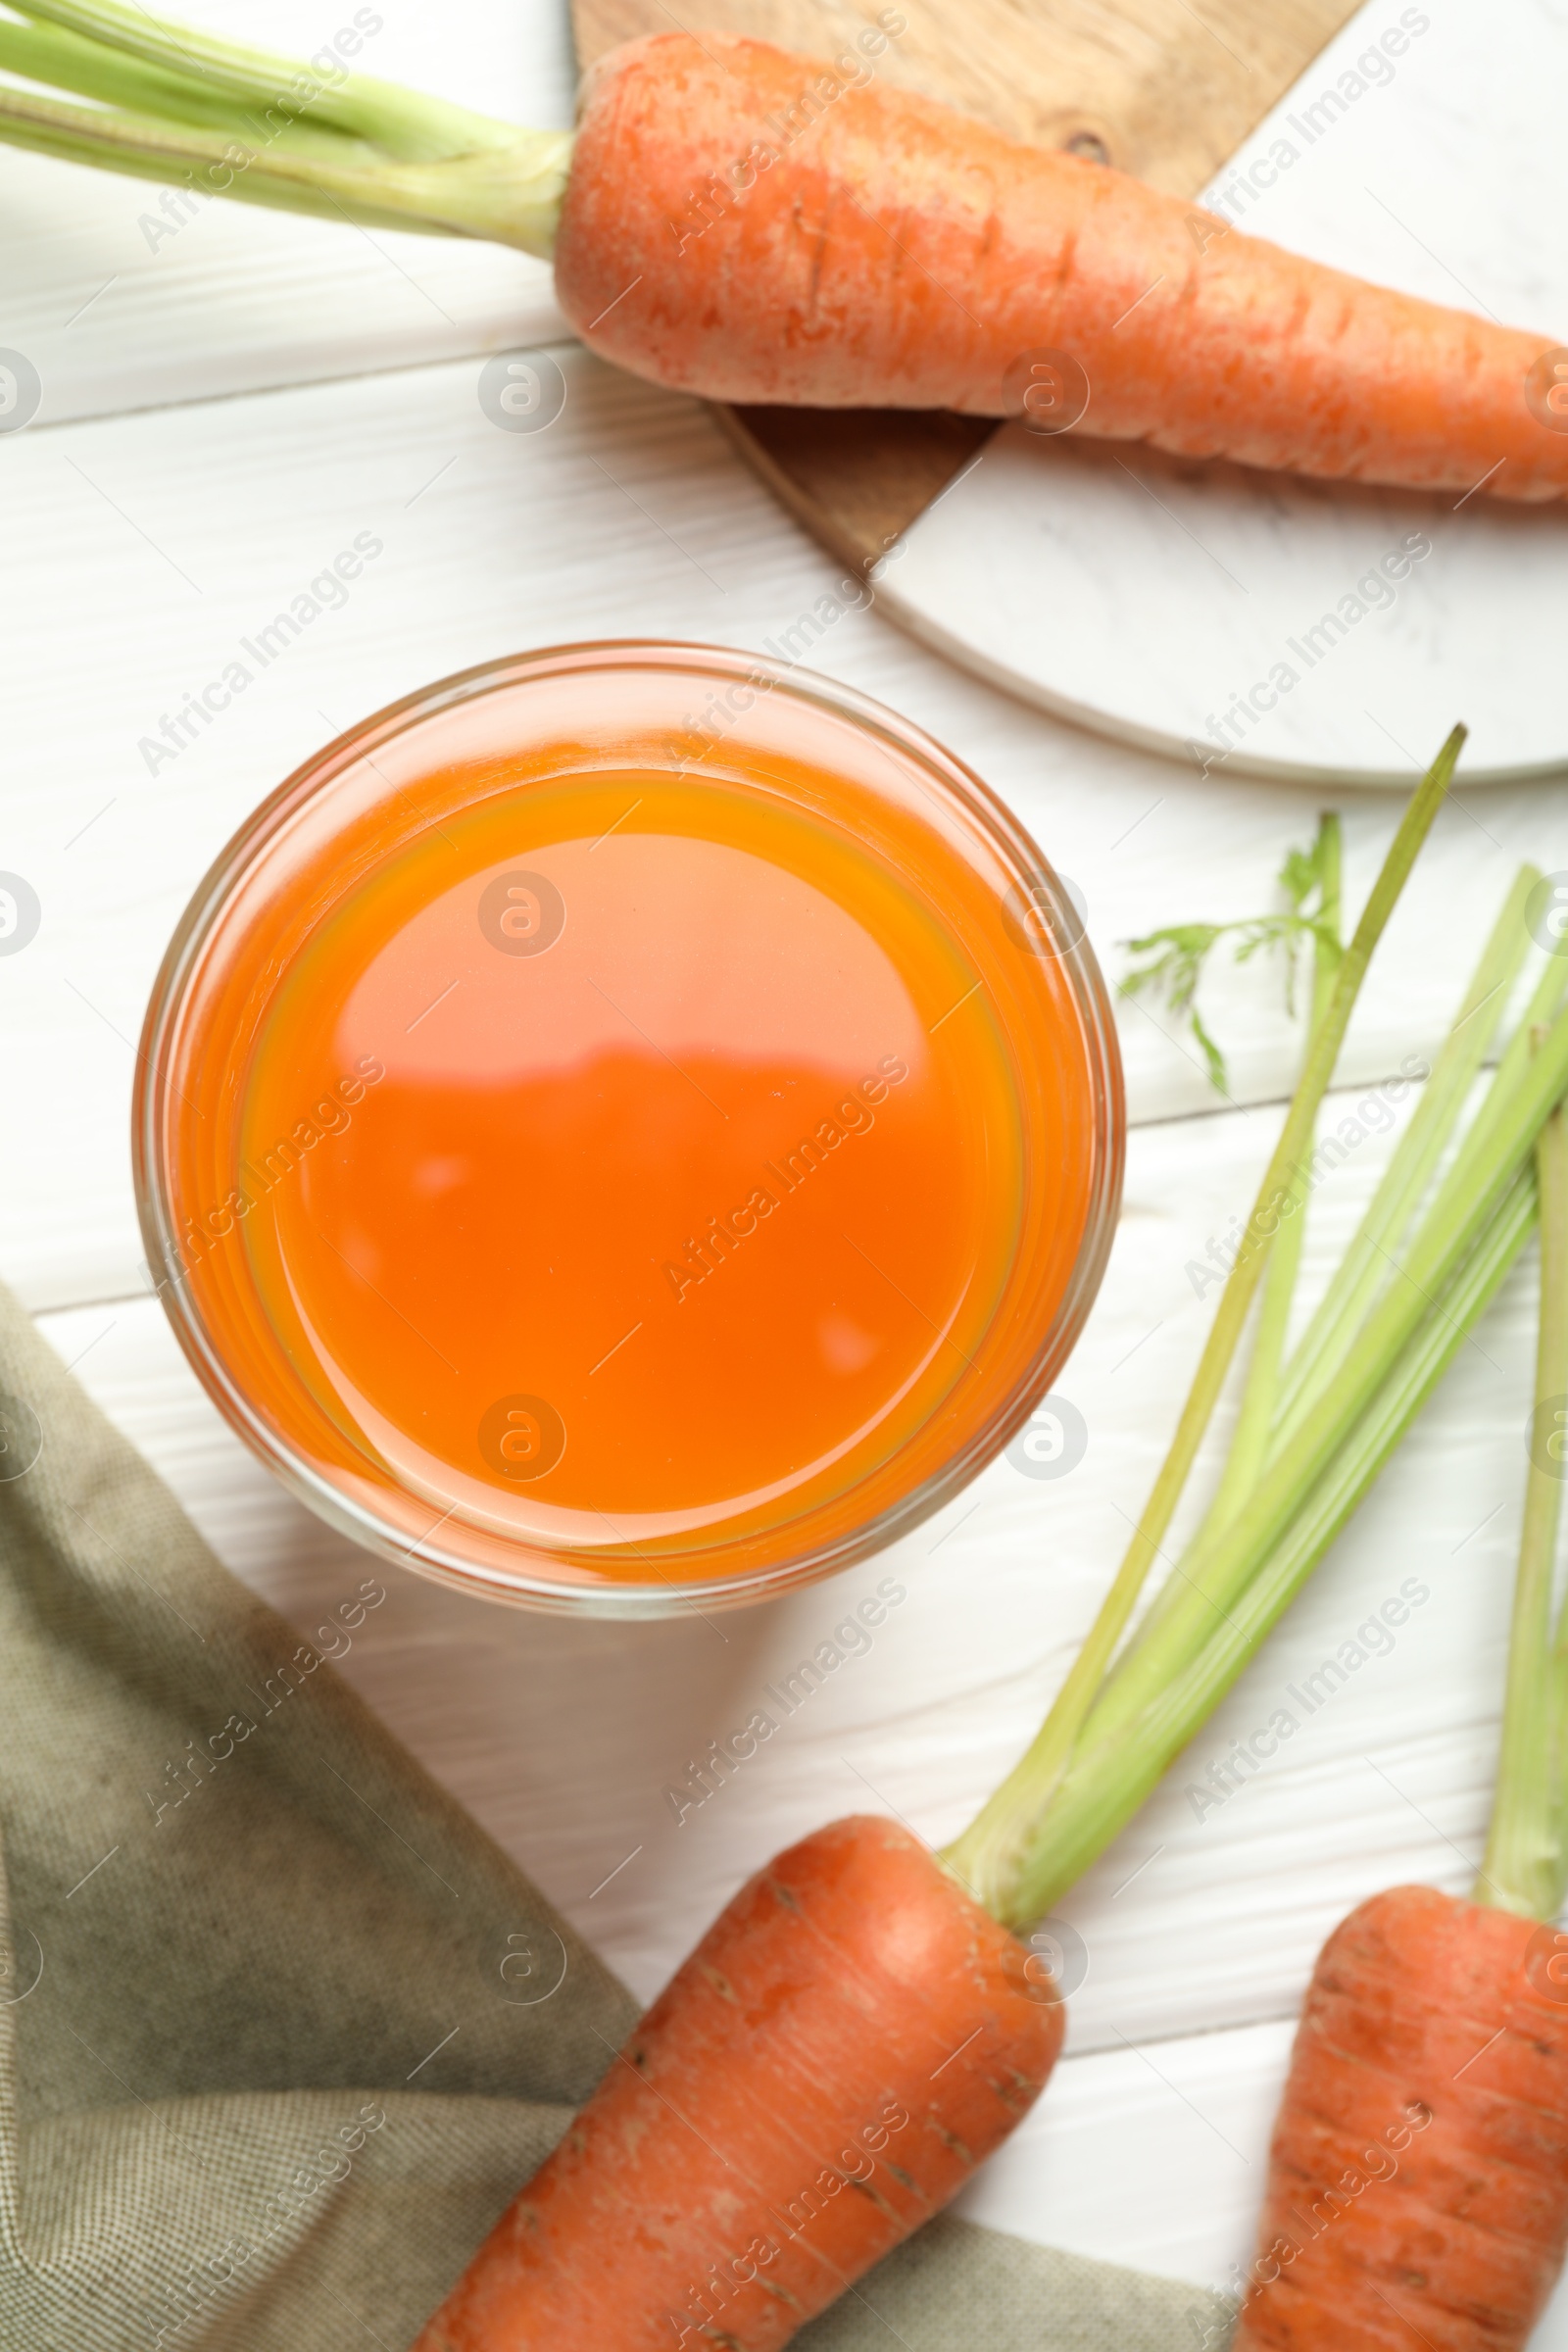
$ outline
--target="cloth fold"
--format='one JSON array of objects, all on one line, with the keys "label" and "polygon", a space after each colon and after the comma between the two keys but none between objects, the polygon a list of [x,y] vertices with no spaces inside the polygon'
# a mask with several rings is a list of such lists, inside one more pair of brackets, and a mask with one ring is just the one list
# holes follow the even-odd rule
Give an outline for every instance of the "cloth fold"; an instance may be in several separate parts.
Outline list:
[{"label": "cloth fold", "polygon": [[[377,1562],[313,1625],[293,1628],[220,1565],[158,1478],[97,1411],[8,1294],[0,1293],[0,2343],[45,2352],[339,2352],[358,2343],[402,2352],[502,2208],[562,2132],[635,2019],[633,1999],[524,1876],[393,1739],[330,1666],[386,1593]],[[936,2352],[982,2340],[991,2352],[1171,2352],[1225,2343],[1230,2311],[1217,2297],[941,2218],[796,2339],[805,2352]]]}]

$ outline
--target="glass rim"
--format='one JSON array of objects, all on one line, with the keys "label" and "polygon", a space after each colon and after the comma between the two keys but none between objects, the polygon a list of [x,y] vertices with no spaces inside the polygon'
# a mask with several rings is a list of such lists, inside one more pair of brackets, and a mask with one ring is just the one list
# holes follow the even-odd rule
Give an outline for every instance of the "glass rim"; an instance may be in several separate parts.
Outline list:
[{"label": "glass rim", "polygon": [[[139,1040],[131,1136],[134,1191],[150,1287],[160,1298],[186,1358],[226,1421],[289,1491],[318,1516],[375,1556],[479,1597],[562,1615],[653,1618],[749,1605],[828,1577],[884,1548],[929,1518],[996,1457],[1032,1414],[1076,1344],[1102,1278],[1119,1211],[1126,1127],[1118,1041],[1104,977],[1060,879],[1029,832],[984,780],[921,727],[855,687],[776,658],[693,641],[626,638],[579,641],[498,658],[417,688],[340,733],[305,760],[249,813],[207,868],[175,926],[154,981]],[[1057,940],[1052,957],[1066,973],[1078,1016],[1094,1112],[1089,1141],[1094,1159],[1080,1247],[1050,1322],[1024,1370],[985,1420],[925,1478],[862,1524],[768,1566],[700,1579],[581,1583],[535,1573],[539,1552],[518,1543],[519,1568],[504,1571],[433,1542],[450,1513],[416,1541],[319,1471],[253,1406],[212,1338],[182,1277],[160,1134],[163,1076],[194,973],[241,879],[279,837],[295,814],[376,749],[445,710],[547,676],[611,668],[725,676],[794,700],[881,738],[949,796],[1011,864],[1025,873]]]}]

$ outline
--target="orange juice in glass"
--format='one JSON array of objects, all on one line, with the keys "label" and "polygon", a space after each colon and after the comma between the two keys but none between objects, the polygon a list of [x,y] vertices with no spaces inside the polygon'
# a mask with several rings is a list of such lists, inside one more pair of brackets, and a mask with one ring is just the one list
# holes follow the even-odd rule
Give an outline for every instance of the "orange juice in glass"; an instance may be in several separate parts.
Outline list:
[{"label": "orange juice in glass", "polygon": [[1019,1428],[1069,1350],[1100,1280],[1118,1199],[1123,1132],[1119,1065],[1102,980],[1062,888],[1019,825],[951,755],[883,708],[818,678],[713,648],[633,643],[569,647],[486,666],[415,695],[330,745],[261,808],[209,873],[172,942],[148,1011],[134,1140],[148,1260],[183,1346],[218,1404],[257,1451],[318,1511],[385,1555],[494,1597],[624,1614],[753,1598],[850,1563],[937,1508]]}]

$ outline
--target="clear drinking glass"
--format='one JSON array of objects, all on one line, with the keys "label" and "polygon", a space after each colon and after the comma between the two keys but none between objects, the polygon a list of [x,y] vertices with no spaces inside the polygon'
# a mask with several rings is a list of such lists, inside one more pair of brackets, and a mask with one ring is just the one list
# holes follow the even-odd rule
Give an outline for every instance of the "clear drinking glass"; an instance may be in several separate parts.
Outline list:
[{"label": "clear drinking glass", "polygon": [[172,940],[146,1016],[132,1142],[147,1260],[182,1347],[223,1415],[288,1487],[329,1522],[387,1558],[491,1598],[626,1616],[748,1601],[837,1570],[916,1525],[996,1455],[1053,1384],[1099,1288],[1119,1200],[1125,1113],[1106,991],[1073,906],[1035,844],[983,784],[922,731],[867,699],[798,668],[711,647],[627,641],[560,648],[488,664],[412,695],[325,747],[255,811],[203,880]]}]

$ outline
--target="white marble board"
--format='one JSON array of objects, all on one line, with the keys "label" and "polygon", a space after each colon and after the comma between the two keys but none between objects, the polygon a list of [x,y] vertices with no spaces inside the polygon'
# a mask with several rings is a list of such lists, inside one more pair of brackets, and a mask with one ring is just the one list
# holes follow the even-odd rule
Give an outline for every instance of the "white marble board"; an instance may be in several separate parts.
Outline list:
[{"label": "white marble board", "polygon": [[[1561,505],[1524,510],[1479,495],[1395,493],[1171,461],[1139,448],[1038,436],[1020,424],[1005,427],[891,550],[878,574],[887,608],[929,642],[1043,707],[1128,742],[1175,752],[1200,770],[1221,762],[1256,774],[1376,784],[1406,777],[1456,717],[1472,727],[1471,773],[1496,779],[1568,767],[1568,722],[1556,644],[1568,599],[1568,516]],[[1395,288],[1568,339],[1568,256],[1557,194],[1561,124],[1568,110],[1568,17],[1553,0],[1370,1],[1333,40],[1206,191],[1202,202],[1244,230]]]}]

